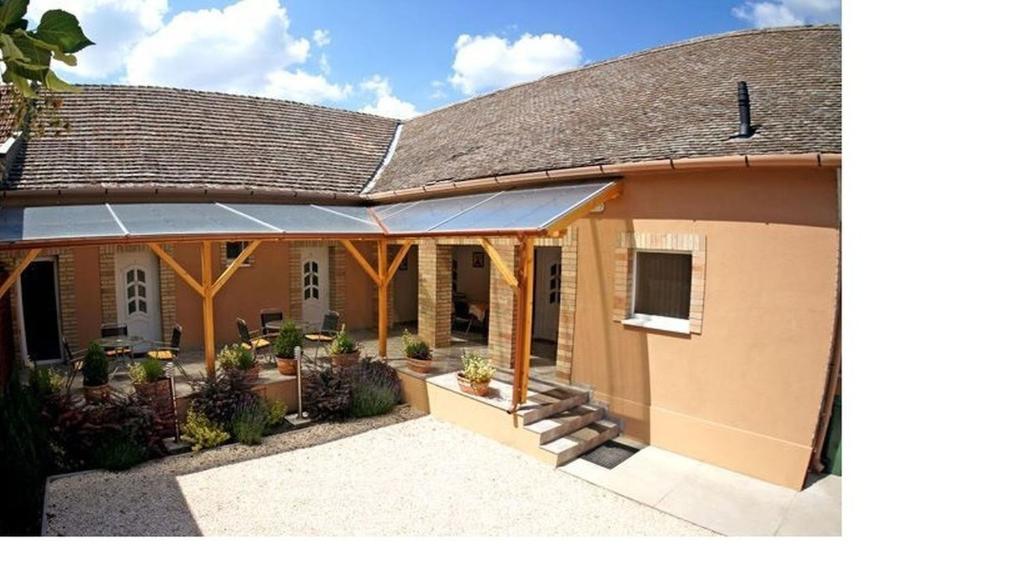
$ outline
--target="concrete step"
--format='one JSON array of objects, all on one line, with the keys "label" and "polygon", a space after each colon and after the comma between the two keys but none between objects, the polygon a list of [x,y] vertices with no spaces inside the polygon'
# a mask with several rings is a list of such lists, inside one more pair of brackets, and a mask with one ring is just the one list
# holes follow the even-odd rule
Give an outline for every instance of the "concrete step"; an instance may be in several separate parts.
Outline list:
[{"label": "concrete step", "polygon": [[605,412],[604,408],[587,404],[583,404],[528,425],[524,428],[539,435],[538,444],[544,444],[574,432],[588,425],[604,418]]},{"label": "concrete step", "polygon": [[552,388],[544,392],[528,394],[526,403],[517,411],[517,415],[524,426],[532,424],[556,414],[574,408],[587,402],[589,398],[589,393],[577,390],[562,388]]},{"label": "concrete step", "polygon": [[572,433],[540,446],[541,450],[545,451],[553,455],[557,466],[563,465],[603,443],[619,435],[620,431],[617,423],[607,419],[602,420],[592,423]]}]

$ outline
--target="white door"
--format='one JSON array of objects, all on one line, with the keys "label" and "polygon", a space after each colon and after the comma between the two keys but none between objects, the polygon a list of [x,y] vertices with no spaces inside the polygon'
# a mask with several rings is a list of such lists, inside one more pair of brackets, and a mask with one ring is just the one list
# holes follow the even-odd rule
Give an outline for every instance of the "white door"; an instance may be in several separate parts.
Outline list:
[{"label": "white door", "polygon": [[561,297],[561,248],[555,247],[540,247],[535,250],[534,303],[533,338],[557,342],[558,323]]},{"label": "white door", "polygon": [[302,295],[302,319],[319,326],[329,308],[329,286],[328,251],[326,247],[303,247],[300,252],[300,271]]},{"label": "white door", "polygon": [[115,275],[117,313],[118,323],[127,323],[129,335],[139,336],[151,341],[161,341],[161,318],[158,269],[156,256],[148,250],[144,251],[117,253],[115,257]]}]

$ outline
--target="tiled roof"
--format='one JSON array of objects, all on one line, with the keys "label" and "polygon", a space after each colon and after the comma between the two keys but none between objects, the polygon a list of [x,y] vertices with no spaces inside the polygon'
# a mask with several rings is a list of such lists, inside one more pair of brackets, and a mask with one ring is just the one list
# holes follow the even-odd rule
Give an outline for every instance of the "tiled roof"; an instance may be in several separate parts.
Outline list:
[{"label": "tiled roof", "polygon": [[61,114],[72,126],[65,134],[38,136],[27,141],[9,171],[4,187],[9,197],[24,192],[106,188],[111,194],[138,189],[211,189],[275,193],[285,196],[298,194],[357,194],[376,172],[390,144],[397,125],[397,121],[350,111],[262,98],[156,87],[82,86],[82,92],[65,96]]},{"label": "tiled roof", "polygon": [[[413,119],[404,124],[393,159],[386,166],[372,190],[376,192],[409,188],[432,183],[563,168],[673,158],[841,151],[841,32],[836,26],[818,26],[741,32],[692,40],[600,63],[482,96]],[[729,140],[738,128],[737,81],[749,83],[753,124],[759,127],[754,138]]]},{"label": "tiled roof", "polygon": [[[739,32],[687,41],[595,64],[448,106],[404,123],[395,151],[373,184],[372,192],[399,190],[439,182],[585,166],[666,159],[841,151],[841,32],[836,26],[817,26]],[[81,93],[66,96],[62,115],[72,124],[67,135],[34,137],[8,159],[7,177],[1,187],[4,195],[101,190],[113,194],[130,191],[246,191],[270,197],[323,195],[325,199],[357,195],[376,174],[390,147],[398,122],[361,113],[262,98],[153,87],[83,86]],[[736,82],[748,82],[756,135],[748,139],[730,139],[738,127]]]}]

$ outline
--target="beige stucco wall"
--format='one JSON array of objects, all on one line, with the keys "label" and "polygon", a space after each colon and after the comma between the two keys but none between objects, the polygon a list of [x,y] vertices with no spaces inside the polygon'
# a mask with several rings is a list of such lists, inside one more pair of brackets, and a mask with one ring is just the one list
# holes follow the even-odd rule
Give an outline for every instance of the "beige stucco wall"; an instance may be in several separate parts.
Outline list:
[{"label": "beige stucco wall", "polygon": [[[578,308],[589,312],[576,314],[572,380],[595,387],[595,399],[609,403],[612,413],[624,420],[626,434],[658,446],[793,488],[802,487],[826,377],[835,311],[838,256],[836,173],[830,169],[745,169],[626,178],[622,196],[606,205],[606,209],[579,222]],[[613,321],[614,257],[620,232],[701,233],[707,245],[704,321],[701,334],[680,335],[629,327]]]}]

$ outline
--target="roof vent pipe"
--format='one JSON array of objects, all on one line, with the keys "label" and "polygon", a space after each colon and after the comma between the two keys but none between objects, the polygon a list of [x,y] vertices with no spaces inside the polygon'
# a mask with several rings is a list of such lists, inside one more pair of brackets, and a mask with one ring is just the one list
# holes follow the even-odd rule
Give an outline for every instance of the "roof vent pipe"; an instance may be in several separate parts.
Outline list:
[{"label": "roof vent pipe", "polygon": [[738,81],[738,101],[740,121],[739,130],[735,137],[748,138],[754,135],[754,131],[750,122],[750,100],[746,81]]}]

